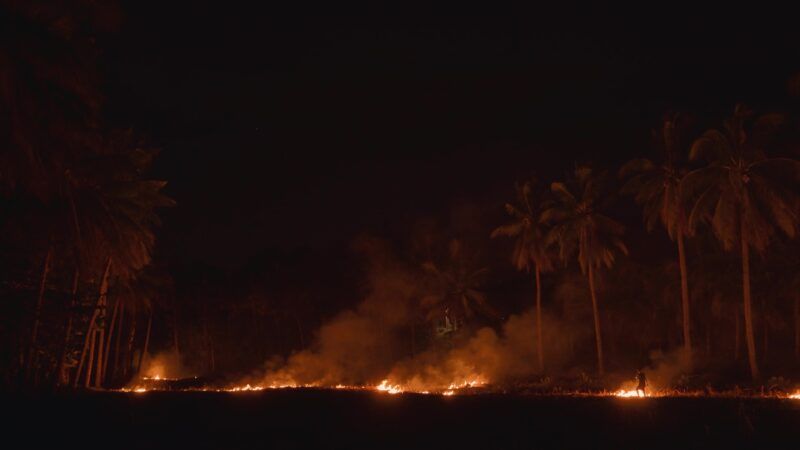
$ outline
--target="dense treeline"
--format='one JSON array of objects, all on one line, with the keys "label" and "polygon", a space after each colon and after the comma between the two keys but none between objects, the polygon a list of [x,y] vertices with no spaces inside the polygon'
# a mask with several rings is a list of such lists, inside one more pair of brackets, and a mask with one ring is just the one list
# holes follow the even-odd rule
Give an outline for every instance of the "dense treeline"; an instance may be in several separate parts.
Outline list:
[{"label": "dense treeline", "polygon": [[[599,158],[592,164],[577,164],[562,178],[546,172],[516,183],[501,219],[503,198],[452,221],[418,221],[404,242],[392,242],[392,259],[416,278],[422,288],[408,327],[407,355],[413,355],[436,340],[486,325],[498,327],[509,315],[532,309],[535,319],[537,368],[543,375],[576,368],[602,376],[607,371],[645,365],[653,352],[683,351],[692,356],[693,370],[761,380],[763,374],[796,375],[800,352],[800,266],[796,236],[800,219],[800,126],[790,114],[757,114],[738,104],[728,116],[668,114],[653,134],[653,147],[638,152],[641,157],[612,168]],[[179,266],[154,256],[160,209],[175,205],[162,191],[166,183],[147,175],[157,152],[130,130],[118,130],[104,122],[94,37],[116,12],[87,2],[80,9],[5,1],[0,19],[0,187],[2,194],[0,249],[0,369],[4,386],[117,386],[129,382],[154,354],[168,350],[187,374],[222,374],[246,371],[314,344],[314,331],[340,308],[359,299],[358,259],[345,261],[311,252],[265,254],[235,271],[199,266]]]},{"label": "dense treeline", "polygon": [[5,383],[17,383],[98,386],[113,378],[126,376],[134,364],[134,342],[142,340],[142,325],[165,276],[150,267],[159,220],[156,210],[174,203],[160,192],[166,182],[147,178],[146,172],[157,152],[139,143],[133,132],[108,128],[102,121],[102,95],[97,89],[95,33],[112,12],[87,2],[79,8],[12,1],[3,7],[0,48],[0,135],[2,145],[0,183],[3,194],[3,329],[3,374]]}]

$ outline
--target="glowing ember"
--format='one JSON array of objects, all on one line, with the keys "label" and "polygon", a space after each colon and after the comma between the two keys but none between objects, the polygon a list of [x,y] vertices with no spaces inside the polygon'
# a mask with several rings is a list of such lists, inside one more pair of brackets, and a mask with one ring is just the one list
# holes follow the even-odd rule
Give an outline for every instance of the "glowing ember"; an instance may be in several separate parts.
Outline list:
[{"label": "glowing ember", "polygon": [[798,391],[793,394],[789,395],[789,398],[792,399],[800,399],[800,391]]},{"label": "glowing ember", "polygon": [[249,384],[244,385],[246,386],[230,388],[232,389],[229,390],[233,392],[244,391],[254,391],[263,390],[264,388],[260,386],[256,386],[254,387]]}]

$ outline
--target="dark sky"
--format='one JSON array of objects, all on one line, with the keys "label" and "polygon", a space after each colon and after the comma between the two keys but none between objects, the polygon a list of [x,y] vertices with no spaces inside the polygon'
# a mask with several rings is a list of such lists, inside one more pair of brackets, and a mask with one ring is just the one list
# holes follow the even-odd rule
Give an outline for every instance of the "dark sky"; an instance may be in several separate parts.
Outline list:
[{"label": "dark sky", "polygon": [[109,116],[118,124],[134,128],[163,150],[154,172],[169,181],[169,192],[180,205],[167,213],[161,243],[168,253],[231,267],[267,248],[342,249],[360,232],[395,237],[415,218],[439,214],[462,202],[500,207],[515,181],[533,170],[558,178],[575,162],[589,160],[607,164],[644,152],[650,132],[666,109],[682,109],[713,117],[729,110],[738,99],[759,107],[787,106],[786,81],[800,66],[798,33],[788,27],[743,16],[744,23],[680,10],[673,19],[645,11],[635,19],[604,11],[569,11],[561,13],[512,14],[507,17],[457,17],[430,19],[306,16],[224,4],[181,6],[137,2],[125,2],[123,28],[103,45]]}]

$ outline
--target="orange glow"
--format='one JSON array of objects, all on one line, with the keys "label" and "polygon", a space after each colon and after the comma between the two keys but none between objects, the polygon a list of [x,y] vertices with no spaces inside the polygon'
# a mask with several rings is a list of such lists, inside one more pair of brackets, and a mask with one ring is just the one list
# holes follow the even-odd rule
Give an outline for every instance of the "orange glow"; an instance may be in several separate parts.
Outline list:
[{"label": "orange glow", "polygon": [[[374,391],[393,395],[405,393],[428,394],[437,394],[447,396],[453,396],[458,390],[483,386],[489,383],[481,376],[473,376],[468,379],[454,381],[445,386],[438,387],[431,385],[431,386],[415,381],[408,385],[385,379],[376,385],[350,385],[338,384],[331,386],[324,386],[316,384],[303,384],[288,380],[266,384],[252,384],[248,383],[218,388],[191,388],[182,390],[191,391],[234,392],[242,392],[259,391],[271,389],[324,388],[342,390],[355,390]],[[119,391],[140,393],[149,391],[170,390],[161,384],[153,384],[148,381],[164,381],[169,379],[157,375],[152,377],[142,377],[141,382],[119,390]]]},{"label": "orange glow", "polygon": [[390,394],[398,394],[404,392],[400,385],[395,385],[389,384],[388,380],[384,379],[379,385],[374,388],[379,391],[386,392]]},{"label": "orange glow", "polygon": [[641,391],[631,390],[622,390],[622,389],[617,391],[614,395],[618,397],[629,398],[633,397],[634,398],[638,398],[649,397],[652,395],[646,392],[645,391],[644,396]]}]

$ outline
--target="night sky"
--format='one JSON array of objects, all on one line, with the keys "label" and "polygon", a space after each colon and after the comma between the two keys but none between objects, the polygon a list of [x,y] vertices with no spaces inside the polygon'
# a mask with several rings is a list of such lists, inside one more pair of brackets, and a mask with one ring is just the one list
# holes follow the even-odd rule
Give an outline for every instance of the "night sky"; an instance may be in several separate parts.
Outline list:
[{"label": "night sky", "polygon": [[687,110],[710,117],[724,116],[740,100],[756,108],[789,108],[798,106],[787,93],[787,81],[800,67],[798,32],[776,23],[758,23],[678,10],[674,20],[650,11],[634,19],[605,11],[544,12],[496,17],[454,17],[435,19],[311,16],[236,7],[153,5],[127,1],[121,28],[102,43],[107,117],[117,125],[133,128],[162,151],[154,175],[169,180],[168,192],[179,204],[165,214],[160,251],[182,261],[202,261],[233,268],[264,250],[308,248],[322,252],[340,252],[360,233],[401,239],[417,218],[447,214],[457,205],[472,204],[502,212],[501,204],[513,193],[513,182],[532,172],[560,178],[575,162],[590,161],[608,165],[648,152],[650,132],[667,110]]}]

